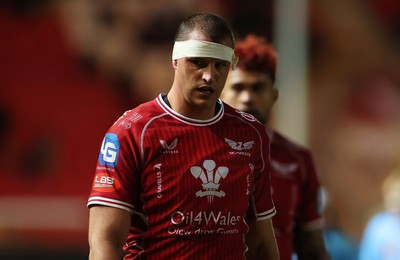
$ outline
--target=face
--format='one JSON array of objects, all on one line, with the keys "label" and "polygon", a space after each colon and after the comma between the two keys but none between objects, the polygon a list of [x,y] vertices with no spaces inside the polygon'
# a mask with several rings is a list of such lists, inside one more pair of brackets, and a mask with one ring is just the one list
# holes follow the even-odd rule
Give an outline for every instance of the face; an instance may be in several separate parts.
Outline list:
[{"label": "face", "polygon": [[234,70],[230,71],[223,92],[222,90],[221,99],[228,104],[237,109],[251,114],[257,118],[261,123],[266,124],[273,105],[278,97],[278,90],[273,87],[273,82],[271,78],[268,74],[254,71],[247,71],[237,68]]},{"label": "face", "polygon": [[[215,112],[215,108],[216,102],[220,95],[225,83],[230,67],[230,62],[220,59],[201,57],[189,57],[176,60],[173,61],[173,66],[175,70],[175,82],[179,89],[180,93],[184,98],[184,103],[187,108],[186,110],[194,112],[192,113],[194,114],[186,113],[186,115],[197,119],[201,113],[207,113],[207,117],[213,116]],[[190,36],[190,39],[195,40],[212,41],[208,37],[194,31]],[[229,46],[229,41],[221,43]]]}]

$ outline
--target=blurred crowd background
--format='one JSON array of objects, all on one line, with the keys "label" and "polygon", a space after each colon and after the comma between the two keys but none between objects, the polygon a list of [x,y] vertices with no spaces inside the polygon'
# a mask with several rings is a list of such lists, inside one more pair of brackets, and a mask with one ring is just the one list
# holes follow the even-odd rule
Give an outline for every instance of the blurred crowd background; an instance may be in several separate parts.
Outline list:
[{"label": "blurred crowd background", "polygon": [[123,112],[168,90],[172,82],[171,54],[174,34],[180,21],[191,13],[206,11],[222,15],[232,26],[238,39],[251,32],[267,37],[277,49],[280,56],[277,85],[282,91],[274,113],[273,126],[294,140],[304,144],[312,150],[325,192],[322,209],[326,220],[325,242],[334,259],[356,259],[365,227],[372,216],[384,209],[384,184],[391,176],[400,176],[400,2],[396,0],[312,0],[306,1],[274,0],[117,0],[0,0],[0,259],[87,259],[88,250],[87,239],[88,212],[86,205],[99,149],[105,131]]}]

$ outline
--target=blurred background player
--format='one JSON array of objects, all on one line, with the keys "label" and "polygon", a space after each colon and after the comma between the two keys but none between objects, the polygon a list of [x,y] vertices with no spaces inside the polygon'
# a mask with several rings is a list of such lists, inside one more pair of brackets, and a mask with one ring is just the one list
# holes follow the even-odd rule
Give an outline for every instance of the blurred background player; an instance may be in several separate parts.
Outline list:
[{"label": "blurred background player", "polygon": [[[323,240],[323,219],[321,215],[319,196],[321,187],[310,151],[304,147],[294,143],[271,128],[267,128],[271,139],[271,182],[273,193],[273,197],[277,211],[276,217],[272,218],[281,259],[286,260],[292,259],[292,252],[296,253],[298,259],[329,259]],[[276,71],[277,56],[272,46],[268,44],[265,38],[250,34],[242,41],[237,42],[235,52],[239,59],[237,67],[229,73],[224,90],[221,95],[222,100],[235,108],[253,115],[262,123],[268,127],[272,106],[278,98],[278,91],[274,86]]]},{"label": "blurred background player", "polygon": [[372,217],[367,224],[360,243],[359,260],[391,260],[400,259],[400,167],[398,167],[387,177],[382,188],[383,204],[381,209],[373,214]]}]

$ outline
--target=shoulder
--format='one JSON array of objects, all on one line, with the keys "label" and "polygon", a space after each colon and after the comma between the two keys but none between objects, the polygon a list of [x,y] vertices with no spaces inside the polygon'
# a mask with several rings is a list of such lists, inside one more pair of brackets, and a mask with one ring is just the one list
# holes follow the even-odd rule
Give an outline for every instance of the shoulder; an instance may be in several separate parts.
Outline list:
[{"label": "shoulder", "polygon": [[236,122],[238,124],[242,124],[256,128],[257,130],[261,130],[262,132],[266,132],[266,130],[265,126],[258,121],[254,116],[248,113],[238,110],[223,102],[225,113],[225,117],[232,121],[232,122]]},{"label": "shoulder", "polygon": [[277,154],[284,154],[293,160],[299,163],[301,172],[305,172],[305,175],[311,176],[316,174],[311,174],[316,172],[316,166],[313,155],[310,149],[304,146],[293,141],[289,138],[283,135],[275,130],[270,130],[271,142],[271,148],[272,154],[278,156]]},{"label": "shoulder", "polygon": [[110,130],[121,133],[127,130],[138,129],[142,128],[150,121],[154,118],[160,115],[164,111],[160,107],[155,99],[144,103],[132,109],[125,111],[114,123],[111,127]]},{"label": "shoulder", "polygon": [[282,146],[284,146],[289,149],[296,153],[301,154],[307,155],[311,155],[311,153],[310,149],[294,141],[288,137],[277,131],[273,129],[270,130],[271,140],[272,144]]}]

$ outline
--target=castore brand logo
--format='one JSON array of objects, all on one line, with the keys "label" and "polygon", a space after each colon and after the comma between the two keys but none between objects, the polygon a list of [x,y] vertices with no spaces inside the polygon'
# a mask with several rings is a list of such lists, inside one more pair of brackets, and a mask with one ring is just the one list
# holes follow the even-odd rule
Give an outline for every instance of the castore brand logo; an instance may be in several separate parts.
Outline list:
[{"label": "castore brand logo", "polygon": [[167,141],[163,140],[160,139],[159,141],[161,145],[164,150],[164,153],[178,153],[178,150],[174,149],[177,147],[178,142],[178,138],[176,138],[169,144],[168,145]]}]

